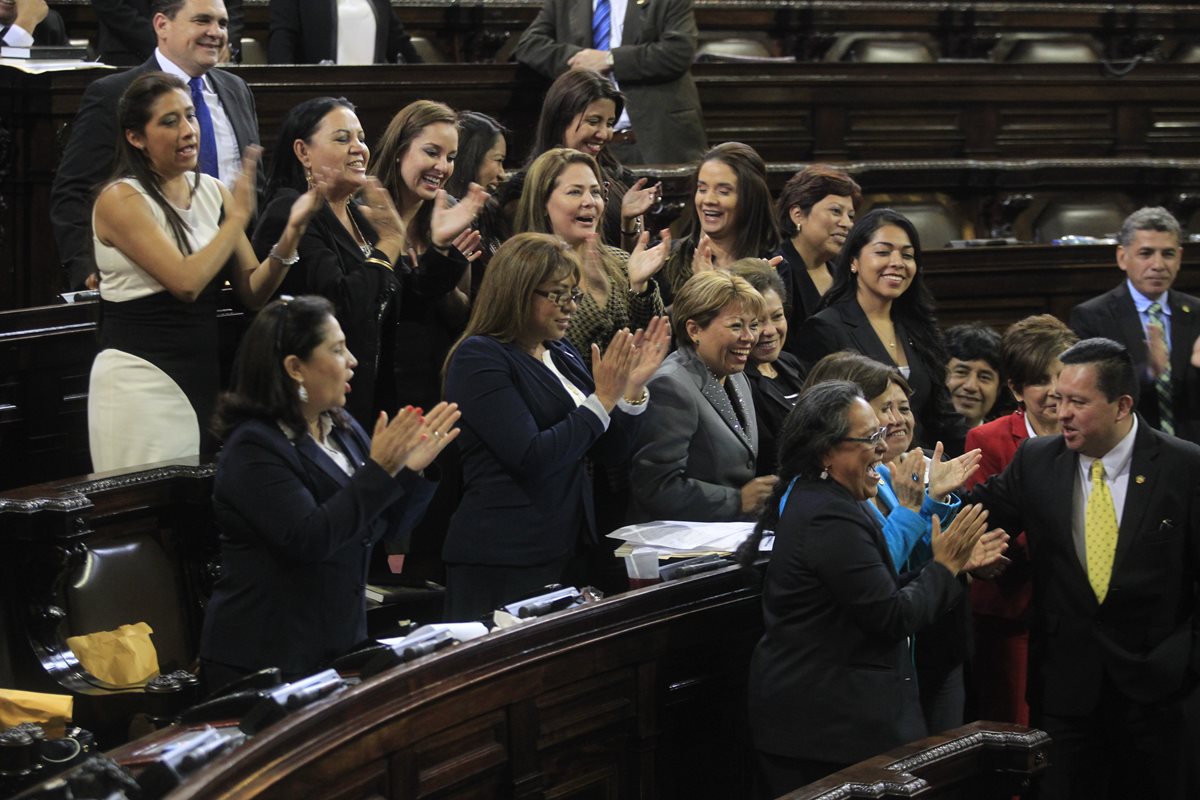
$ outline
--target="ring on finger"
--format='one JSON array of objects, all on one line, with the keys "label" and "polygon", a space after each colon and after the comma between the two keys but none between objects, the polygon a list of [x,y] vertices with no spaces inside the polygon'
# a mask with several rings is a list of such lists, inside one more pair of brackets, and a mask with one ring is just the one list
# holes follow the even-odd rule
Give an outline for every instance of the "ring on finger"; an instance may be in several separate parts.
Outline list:
[{"label": "ring on finger", "polygon": [[919,482],[920,480],[920,476],[917,472],[913,472],[911,476],[911,480],[914,482]]}]

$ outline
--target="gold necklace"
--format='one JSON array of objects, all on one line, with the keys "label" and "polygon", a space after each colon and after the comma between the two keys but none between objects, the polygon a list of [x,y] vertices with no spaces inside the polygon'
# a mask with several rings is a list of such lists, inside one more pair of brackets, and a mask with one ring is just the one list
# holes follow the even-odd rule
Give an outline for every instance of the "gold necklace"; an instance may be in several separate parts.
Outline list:
[{"label": "gold necklace", "polygon": [[351,198],[347,198],[345,202],[347,216],[350,221],[357,239],[356,243],[364,257],[369,257],[373,249],[372,245],[368,243],[358,226],[350,209]]}]

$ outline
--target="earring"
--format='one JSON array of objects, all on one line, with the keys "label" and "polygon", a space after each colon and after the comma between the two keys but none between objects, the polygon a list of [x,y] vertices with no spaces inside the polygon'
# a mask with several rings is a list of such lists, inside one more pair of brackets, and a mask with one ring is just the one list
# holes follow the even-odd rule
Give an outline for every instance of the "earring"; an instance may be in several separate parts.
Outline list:
[{"label": "earring", "polygon": [[826,465],[822,470],[819,476],[820,480],[829,480],[829,475],[828,468]]},{"label": "earring", "polygon": [[309,396],[305,386],[302,384],[300,384],[297,389],[297,396],[301,403],[305,403],[309,401]]},{"label": "earring", "polygon": [[852,267],[850,270],[851,274],[857,274],[857,268]]},{"label": "earring", "polygon": [[308,189],[311,189],[314,184],[312,173],[310,168],[306,168],[305,173],[305,177]]}]

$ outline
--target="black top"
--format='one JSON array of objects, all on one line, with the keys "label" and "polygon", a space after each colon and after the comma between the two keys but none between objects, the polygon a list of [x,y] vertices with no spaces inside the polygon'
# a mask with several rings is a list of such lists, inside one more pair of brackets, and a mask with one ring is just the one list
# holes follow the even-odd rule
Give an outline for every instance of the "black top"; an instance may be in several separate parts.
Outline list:
[{"label": "black top", "polygon": [[764,377],[758,370],[757,363],[749,362],[744,372],[750,383],[759,432],[759,445],[756,472],[757,476],[776,474],[778,461],[777,439],[784,420],[796,403],[808,370],[795,356],[782,351],[773,365],[779,376],[774,379]]},{"label": "black top", "polygon": [[[805,319],[817,312],[822,296],[809,274],[807,265],[790,240],[784,239],[777,254],[784,259],[776,266],[777,273],[783,282],[787,293],[787,318],[790,331],[797,333]],[[799,356],[799,339],[794,335],[785,342],[784,348],[791,354]],[[828,261],[824,267],[832,275],[832,269]]]}]

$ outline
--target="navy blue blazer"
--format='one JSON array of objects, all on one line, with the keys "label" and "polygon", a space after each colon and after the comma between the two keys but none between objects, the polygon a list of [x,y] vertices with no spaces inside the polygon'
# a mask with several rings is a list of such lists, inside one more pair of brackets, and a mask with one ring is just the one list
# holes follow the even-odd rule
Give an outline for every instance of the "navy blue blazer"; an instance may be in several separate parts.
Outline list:
[{"label": "navy blue blazer", "polygon": [[220,453],[214,487],[214,512],[221,531],[222,570],[206,612],[200,647],[201,657],[249,671],[276,665],[290,678],[311,673],[366,638],[365,582],[372,546],[384,537],[392,541],[407,535],[424,512],[437,484],[404,469],[394,478],[368,458],[370,443],[363,429],[351,420],[351,428],[331,433],[358,470],[348,477],[308,435],[291,442],[277,425],[252,420],[237,426]]},{"label": "navy blue blazer", "polygon": [[[581,530],[596,537],[596,528],[592,482],[586,462],[589,455],[611,466],[629,462],[638,418],[614,409],[607,433],[595,412],[575,404],[555,374],[514,343],[504,343],[486,335],[467,338],[455,352],[446,375],[445,397],[458,404],[462,413],[459,440],[464,472],[464,496],[451,521],[442,556],[446,563],[521,566],[545,563],[574,554]],[[565,341],[545,343],[557,368],[587,395],[595,390],[591,376],[578,352]]]}]

